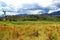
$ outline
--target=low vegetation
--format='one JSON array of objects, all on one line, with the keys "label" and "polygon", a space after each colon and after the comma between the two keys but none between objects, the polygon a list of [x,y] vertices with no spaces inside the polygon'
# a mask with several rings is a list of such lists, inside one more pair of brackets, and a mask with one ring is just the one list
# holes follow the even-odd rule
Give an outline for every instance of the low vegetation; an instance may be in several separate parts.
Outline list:
[{"label": "low vegetation", "polygon": [[[41,21],[27,21],[15,22],[15,24],[12,20],[12,22],[6,21],[1,21],[0,24],[0,40],[60,40],[60,23],[51,22],[43,21],[39,22]],[[22,23],[22,24],[21,25],[21,23]]]},{"label": "low vegetation", "polygon": [[[7,16],[4,18],[2,18],[4,17],[0,18],[0,40],[60,40],[60,18],[59,20],[60,17],[56,16],[50,16],[36,15],[31,15],[27,16]],[[5,19],[5,20],[4,21],[4,19]]]}]

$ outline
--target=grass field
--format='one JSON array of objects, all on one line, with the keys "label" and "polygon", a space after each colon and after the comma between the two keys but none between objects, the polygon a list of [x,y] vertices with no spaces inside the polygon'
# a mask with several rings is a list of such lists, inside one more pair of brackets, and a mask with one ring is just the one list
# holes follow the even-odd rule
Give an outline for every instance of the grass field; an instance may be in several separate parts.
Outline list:
[{"label": "grass field", "polygon": [[0,21],[0,40],[60,40],[60,22],[46,21],[19,21],[18,22],[10,21],[12,22],[8,21]]},{"label": "grass field", "polygon": [[60,24],[60,22],[58,21],[0,21],[0,25],[5,25],[10,26],[19,25],[23,25],[34,24]]}]

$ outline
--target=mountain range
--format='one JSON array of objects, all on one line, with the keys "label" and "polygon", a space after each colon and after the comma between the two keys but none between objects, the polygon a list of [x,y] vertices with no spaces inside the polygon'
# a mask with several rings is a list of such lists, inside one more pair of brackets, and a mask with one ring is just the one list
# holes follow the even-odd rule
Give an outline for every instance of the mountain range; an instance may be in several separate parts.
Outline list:
[{"label": "mountain range", "polygon": [[50,16],[56,15],[60,15],[60,11],[55,11],[57,12],[53,12],[49,14],[45,14],[48,15],[52,15]]}]

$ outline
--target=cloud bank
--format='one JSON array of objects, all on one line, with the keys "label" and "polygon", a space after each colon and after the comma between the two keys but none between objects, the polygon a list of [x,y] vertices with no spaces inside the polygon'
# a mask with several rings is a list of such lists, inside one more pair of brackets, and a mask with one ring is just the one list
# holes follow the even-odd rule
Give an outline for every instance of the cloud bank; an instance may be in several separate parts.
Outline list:
[{"label": "cloud bank", "polygon": [[[45,3],[44,0],[24,0],[26,1],[22,0],[0,0],[0,11],[7,10],[5,11],[12,12],[23,13],[21,14],[26,13],[33,13],[34,14],[35,13],[35,14],[38,13],[36,14],[42,13],[49,13],[53,12],[58,11],[60,10],[60,0],[49,0],[49,3],[48,0],[45,0]],[[45,5],[44,6],[44,4],[45,4]],[[35,12],[36,11],[36,13]]]}]

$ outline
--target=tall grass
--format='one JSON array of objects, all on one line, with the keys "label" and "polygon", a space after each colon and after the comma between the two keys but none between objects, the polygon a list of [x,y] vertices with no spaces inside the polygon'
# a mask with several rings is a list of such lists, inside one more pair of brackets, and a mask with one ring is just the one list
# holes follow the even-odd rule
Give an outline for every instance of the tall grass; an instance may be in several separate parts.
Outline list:
[{"label": "tall grass", "polygon": [[[0,40],[60,40],[60,26],[59,22],[54,22],[40,21],[25,21],[21,22],[23,21],[19,22],[11,22],[7,21],[9,22],[0,22]],[[46,23],[45,24],[45,22],[46,22]],[[22,23],[22,24],[21,25],[21,23]],[[26,23],[26,24],[25,25],[25,23]],[[49,25],[49,23],[50,23],[50,24]],[[1,24],[2,24],[2,25],[1,26]]]}]

